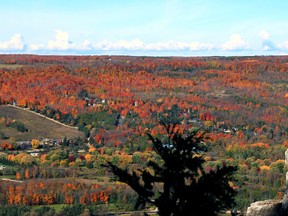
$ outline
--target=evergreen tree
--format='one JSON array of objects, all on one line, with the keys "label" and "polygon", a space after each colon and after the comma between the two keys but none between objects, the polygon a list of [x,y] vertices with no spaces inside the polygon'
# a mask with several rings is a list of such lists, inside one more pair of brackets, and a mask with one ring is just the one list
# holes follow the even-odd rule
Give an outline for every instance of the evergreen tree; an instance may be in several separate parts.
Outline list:
[{"label": "evergreen tree", "polygon": [[[196,129],[185,133],[181,133],[176,129],[178,124],[175,113],[170,113],[165,117],[160,119],[160,124],[165,127],[167,133],[166,140],[161,140],[148,133],[149,138],[153,141],[153,150],[163,159],[161,164],[150,161],[146,167],[136,170],[121,169],[111,162],[108,163],[108,167],[121,181],[126,183],[139,194],[138,200],[135,207],[138,208],[144,207],[146,202],[156,205],[159,211],[159,215],[176,215],[211,216],[216,215],[221,211],[232,207],[234,203],[234,197],[237,193],[229,186],[229,181],[233,180],[232,174],[236,171],[236,167],[223,165],[223,166],[209,172],[205,172],[203,167],[205,163],[204,157],[204,153],[207,149],[203,141],[203,133],[199,135],[199,130]],[[173,124],[167,117],[172,119]]]}]

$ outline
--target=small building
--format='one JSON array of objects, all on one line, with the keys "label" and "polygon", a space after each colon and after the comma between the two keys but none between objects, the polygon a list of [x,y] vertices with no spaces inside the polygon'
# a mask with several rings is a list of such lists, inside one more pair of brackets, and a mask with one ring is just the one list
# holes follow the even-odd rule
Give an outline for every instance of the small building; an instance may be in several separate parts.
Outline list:
[{"label": "small building", "polygon": [[27,153],[28,153],[32,156],[34,157],[38,157],[39,155],[42,151],[43,150],[38,149],[34,149],[32,150],[28,150]]},{"label": "small building", "polygon": [[35,157],[39,156],[39,152],[31,152],[30,155],[34,157]]}]

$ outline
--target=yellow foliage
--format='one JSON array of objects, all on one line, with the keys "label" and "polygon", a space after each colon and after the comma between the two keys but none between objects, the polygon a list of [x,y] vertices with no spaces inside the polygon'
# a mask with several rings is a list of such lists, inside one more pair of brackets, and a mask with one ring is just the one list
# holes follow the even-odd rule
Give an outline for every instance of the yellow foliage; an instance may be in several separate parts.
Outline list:
[{"label": "yellow foliage", "polygon": [[95,152],[96,150],[97,149],[93,146],[90,146],[88,151],[91,153],[91,152]]},{"label": "yellow foliage", "polygon": [[240,170],[248,170],[248,165],[244,164],[240,164],[238,165],[239,169]]},{"label": "yellow foliage", "polygon": [[34,160],[33,156],[32,156],[28,154],[27,154],[23,156],[20,161],[21,164],[32,164],[32,163]]},{"label": "yellow foliage", "polygon": [[196,154],[196,152],[193,156],[193,158],[201,158],[203,156],[200,154]]},{"label": "yellow foliage", "polygon": [[262,165],[264,166],[260,166],[260,170],[263,171],[269,171],[270,169],[270,167],[266,165]]},{"label": "yellow foliage", "polygon": [[121,155],[120,158],[121,163],[127,164],[132,163],[132,155]]},{"label": "yellow foliage", "polygon": [[233,150],[233,145],[229,144],[228,146],[227,144],[226,151],[228,151],[229,152]]},{"label": "yellow foliage", "polygon": [[69,167],[73,167],[77,164],[74,162],[70,162],[69,165]]},{"label": "yellow foliage", "polygon": [[68,166],[68,164],[67,160],[61,160],[60,162],[60,166],[64,167]]},{"label": "yellow foliage", "polygon": [[212,127],[214,125],[213,121],[204,121],[204,122],[205,127],[209,128],[207,127]]},{"label": "yellow foliage", "polygon": [[88,153],[89,154],[87,154],[84,156],[87,161],[90,161],[92,159],[92,155]]},{"label": "yellow foliage", "polygon": [[163,98],[160,98],[156,100],[158,103],[162,103],[163,102]]},{"label": "yellow foliage", "polygon": [[152,168],[148,167],[144,170],[146,171],[153,176],[155,175],[155,172]]},{"label": "yellow foliage", "polygon": [[26,153],[21,153],[13,157],[12,161],[14,161],[20,163],[21,163],[22,158],[28,154]]},{"label": "yellow foliage", "polygon": [[32,139],[31,144],[33,149],[35,149],[39,148],[40,144],[40,141],[37,139]]},{"label": "yellow foliage", "polygon": [[228,182],[228,183],[230,187],[234,187],[234,183],[231,181]]},{"label": "yellow foliage", "polygon": [[285,160],[283,159],[279,159],[273,163],[277,164],[285,164]]},{"label": "yellow foliage", "polygon": [[211,156],[205,156],[204,159],[206,161],[211,161],[212,160]]}]

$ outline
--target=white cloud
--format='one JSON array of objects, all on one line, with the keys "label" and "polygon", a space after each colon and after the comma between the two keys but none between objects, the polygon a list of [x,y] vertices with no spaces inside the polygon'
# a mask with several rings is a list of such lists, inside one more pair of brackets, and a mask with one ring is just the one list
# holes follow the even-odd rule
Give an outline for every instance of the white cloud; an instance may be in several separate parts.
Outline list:
[{"label": "white cloud", "polygon": [[230,51],[239,50],[246,50],[250,48],[249,44],[244,41],[241,36],[242,35],[237,34],[233,34],[232,36],[231,34],[230,40],[222,45],[222,50]]},{"label": "white cloud", "polygon": [[141,50],[145,49],[145,44],[140,40],[138,39],[137,39],[130,41],[126,41],[122,40],[115,43],[113,43],[106,41],[101,42],[94,47],[97,49],[99,49],[107,51],[108,50]]},{"label": "white cloud", "polygon": [[7,51],[16,51],[16,50],[20,51],[24,50],[25,47],[24,40],[21,34],[17,33],[18,34],[14,34],[9,41],[3,42],[1,43],[0,41],[0,50]]},{"label": "white cloud", "polygon": [[70,42],[69,41],[69,36],[68,32],[60,31],[62,30],[55,29],[56,34],[55,36],[55,40],[52,40],[48,41],[47,48],[50,50],[67,50],[71,48],[72,48],[73,44]]},{"label": "white cloud", "polygon": [[172,41],[168,41],[166,42],[150,43],[146,45],[146,50],[157,51],[161,51],[174,50],[174,51],[178,49],[179,50],[184,50],[186,47],[184,43],[179,43]]},{"label": "white cloud", "polygon": [[178,42],[173,40],[161,42],[152,42],[146,43],[139,39],[129,40],[122,40],[114,42],[105,40],[101,42],[95,43],[87,40],[79,41],[76,43],[72,43],[69,39],[69,33],[61,30],[55,29],[55,39],[37,44],[30,43],[27,50],[21,33],[13,35],[9,41],[4,42],[0,42],[0,52],[5,52],[9,53],[13,52],[30,53],[44,53],[78,54],[90,54],[103,53],[108,54],[113,53],[122,54],[134,54],[149,53],[162,55],[162,54],[166,55],[168,53],[173,55],[178,53],[187,55],[201,53],[206,54],[217,55],[217,53],[233,53],[237,54],[240,50],[242,55],[246,50],[248,53],[258,53],[262,52],[266,53],[266,51],[278,53],[281,51],[288,51],[288,40],[278,44],[274,44],[270,39],[270,35],[268,31],[263,30],[258,33],[258,35],[261,46],[257,48],[256,46],[251,48],[247,42],[238,34],[233,34],[227,42],[219,46],[208,43],[196,42]]},{"label": "white cloud", "polygon": [[[76,48],[75,44],[69,41],[69,33],[61,30],[55,29],[55,39],[53,40],[49,40],[46,45],[44,44],[30,44],[29,49],[32,51],[43,51],[47,50],[52,51],[65,51],[69,50],[74,49]],[[84,41],[81,47],[77,48],[77,49],[82,50],[87,50],[90,42]]]},{"label": "white cloud", "polygon": [[212,45],[208,44],[195,42],[189,43],[179,42],[169,41],[167,42],[151,43],[146,45],[147,50],[158,51],[182,51],[180,50],[184,51],[185,50],[190,51],[207,50],[212,48]]},{"label": "white cloud", "polygon": [[194,43],[190,43],[189,48],[191,51],[206,50],[211,50],[213,47],[214,46],[208,43],[204,43],[192,42]]},{"label": "white cloud", "polygon": [[270,40],[270,36],[269,32],[265,31],[267,30],[263,30],[258,33],[260,34],[258,34],[261,41],[262,50],[267,51],[276,50],[277,48],[274,43]]},{"label": "white cloud", "polygon": [[29,47],[30,50],[33,51],[41,50],[45,49],[45,45],[43,44],[30,44]]},{"label": "white cloud", "polygon": [[124,41],[124,40],[113,43],[107,41],[103,41],[95,45],[94,48],[97,50],[102,50],[109,51],[118,50],[145,51],[185,51],[183,50],[189,51],[208,50],[213,48],[212,44],[205,43],[191,42],[193,43],[176,42],[172,41],[153,43],[145,43],[138,39],[134,39],[136,40],[128,41]]},{"label": "white cloud", "polygon": [[81,44],[83,45],[80,45],[79,49],[82,50],[92,50],[93,48],[93,46],[91,42],[87,40],[86,40]]}]

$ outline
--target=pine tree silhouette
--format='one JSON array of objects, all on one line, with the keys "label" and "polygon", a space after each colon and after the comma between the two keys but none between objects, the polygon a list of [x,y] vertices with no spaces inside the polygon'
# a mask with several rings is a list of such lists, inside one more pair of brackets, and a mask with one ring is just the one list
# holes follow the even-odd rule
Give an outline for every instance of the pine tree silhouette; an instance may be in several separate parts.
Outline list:
[{"label": "pine tree silhouette", "polygon": [[234,203],[235,190],[229,185],[229,181],[233,181],[233,174],[236,170],[236,167],[223,165],[209,172],[205,172],[203,166],[205,162],[203,154],[208,150],[203,141],[204,132],[199,135],[199,130],[197,129],[184,133],[179,133],[176,128],[180,119],[177,120],[177,112],[169,113],[162,116],[159,121],[161,125],[165,127],[167,134],[167,139],[164,143],[164,141],[154,137],[148,132],[148,135],[153,144],[154,151],[162,158],[163,162],[159,165],[151,160],[145,168],[134,170],[121,169],[109,161],[108,166],[113,173],[118,177],[120,181],[127,183],[130,187],[138,193],[138,199],[135,208],[143,208],[146,203],[151,203],[158,207],[159,215],[176,215],[211,216],[216,215],[222,210],[228,209],[232,207]]}]

